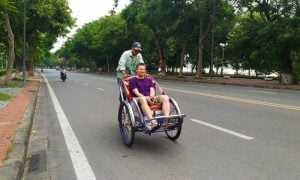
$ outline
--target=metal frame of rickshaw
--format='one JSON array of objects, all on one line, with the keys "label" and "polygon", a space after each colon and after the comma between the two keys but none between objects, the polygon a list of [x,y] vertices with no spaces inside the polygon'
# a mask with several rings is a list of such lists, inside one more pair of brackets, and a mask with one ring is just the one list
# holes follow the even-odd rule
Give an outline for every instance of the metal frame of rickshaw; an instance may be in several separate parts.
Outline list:
[{"label": "metal frame of rickshaw", "polygon": [[[119,108],[118,117],[119,126],[121,137],[123,142],[126,146],[131,147],[134,141],[135,132],[143,132],[150,135],[157,132],[165,132],[168,138],[174,141],[179,138],[182,129],[183,119],[186,115],[182,114],[177,103],[173,98],[169,97],[170,107],[170,116],[163,116],[162,113],[161,106],[155,105],[150,106],[151,111],[152,109],[154,119],[156,119],[159,125],[155,128],[150,130],[146,127],[145,122],[145,118],[136,99],[132,97],[132,93],[129,88],[129,81],[132,76],[130,77],[126,77],[121,79],[119,83],[120,99],[120,104]],[[151,78],[155,85],[155,90],[156,94],[166,94],[163,90],[155,80],[152,76],[147,75],[146,79],[147,78]]]}]

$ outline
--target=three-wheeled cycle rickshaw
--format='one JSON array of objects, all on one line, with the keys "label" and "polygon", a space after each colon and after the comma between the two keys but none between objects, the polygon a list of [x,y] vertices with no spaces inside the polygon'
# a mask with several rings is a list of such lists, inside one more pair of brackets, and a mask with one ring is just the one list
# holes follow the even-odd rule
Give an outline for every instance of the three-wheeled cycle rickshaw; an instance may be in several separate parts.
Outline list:
[{"label": "three-wheeled cycle rickshaw", "polygon": [[[141,110],[137,100],[133,98],[132,93],[129,88],[129,81],[131,77],[122,78],[119,84],[120,96],[120,104],[119,108],[118,117],[119,126],[121,137],[123,142],[126,146],[131,147],[134,141],[135,136],[135,132],[143,132],[150,135],[157,132],[165,132],[165,133],[169,139],[174,141],[179,138],[182,128],[183,120],[186,115],[182,114],[177,103],[173,98],[169,97],[170,109],[170,116],[164,116],[162,112],[162,107],[159,105],[151,105],[150,108],[153,114],[153,118],[157,121],[157,127],[153,129],[147,128],[145,122],[145,117]],[[153,77],[148,75],[147,78],[151,78],[155,84],[155,88],[156,94],[164,94],[164,91],[162,89],[154,79]]]}]

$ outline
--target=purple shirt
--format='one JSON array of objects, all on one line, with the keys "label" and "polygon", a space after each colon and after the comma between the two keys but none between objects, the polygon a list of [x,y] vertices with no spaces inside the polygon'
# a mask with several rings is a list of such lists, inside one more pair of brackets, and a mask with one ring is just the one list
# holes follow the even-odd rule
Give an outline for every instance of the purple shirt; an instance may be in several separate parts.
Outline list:
[{"label": "purple shirt", "polygon": [[139,92],[145,96],[150,96],[150,88],[153,87],[154,87],[154,83],[153,83],[152,79],[149,78],[139,79],[136,77],[134,77],[130,79],[129,83],[129,87],[131,91],[136,88],[137,88]]}]

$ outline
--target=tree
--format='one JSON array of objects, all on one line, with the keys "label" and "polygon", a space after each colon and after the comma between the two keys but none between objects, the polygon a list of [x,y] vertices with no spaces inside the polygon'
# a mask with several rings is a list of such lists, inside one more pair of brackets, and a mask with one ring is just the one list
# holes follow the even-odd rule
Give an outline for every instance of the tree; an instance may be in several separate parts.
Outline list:
[{"label": "tree", "polygon": [[126,22],[118,15],[112,15],[110,16],[106,16],[85,25],[80,29],[77,32],[73,37],[68,40],[63,48],[59,51],[58,55],[68,60],[71,58],[80,59],[83,64],[88,62],[90,63],[92,62],[99,66],[106,66],[107,71],[108,70],[115,66],[120,55],[125,47],[128,47],[127,41],[127,29]]},{"label": "tree", "polygon": [[4,29],[7,33],[8,49],[8,58],[6,75],[5,82],[6,85],[10,83],[11,81],[12,75],[13,65],[15,58],[15,44],[14,33],[13,33],[10,21],[10,17],[9,14],[16,12],[15,5],[14,3],[9,1],[10,0],[5,0],[0,2],[0,15],[4,20]]},{"label": "tree", "polygon": [[66,0],[54,0],[52,1],[34,1],[28,2],[28,17],[26,33],[27,39],[28,56],[27,61],[28,66],[30,74],[33,74],[33,67],[34,63],[39,61],[39,60],[47,55],[49,55],[49,51],[56,40],[57,37],[66,35],[69,31],[69,27],[73,26],[75,21],[71,16],[71,11],[69,8]]},{"label": "tree", "polygon": [[[49,49],[51,49],[52,45],[56,40],[56,36],[64,35],[70,30],[67,28],[71,26],[75,23],[70,14],[70,10],[66,0],[40,1],[22,1],[22,3],[18,1],[1,0],[0,5],[0,25],[4,27],[7,32],[9,40],[8,45],[4,43],[9,52],[8,61],[8,67],[6,79],[7,84],[11,81],[11,73],[14,66],[19,70],[22,63],[23,45],[24,45],[23,32],[24,28],[22,23],[26,20],[26,50],[27,48],[26,57],[27,68],[32,75],[34,64],[38,62],[48,54]],[[27,7],[25,20],[23,14],[24,3],[26,3]],[[3,41],[2,36],[4,32],[1,28],[0,33],[0,41]]]},{"label": "tree", "polygon": [[135,26],[139,24],[142,24],[149,28],[153,37],[159,57],[159,61],[160,67],[162,72],[165,73],[166,69],[166,62],[168,47],[167,45],[174,32],[176,28],[176,22],[180,12],[178,9],[181,9],[183,4],[181,0],[133,0],[131,4],[122,12],[122,15],[128,23],[129,27]]},{"label": "tree", "polygon": [[264,68],[270,71],[270,69],[280,72],[282,76],[282,83],[287,84],[293,83],[294,61],[291,57],[292,55],[300,45],[300,14],[299,1],[293,0],[275,0],[271,1],[267,0],[253,0],[249,1],[243,0],[236,0],[235,3],[239,9],[239,13],[244,16],[243,21],[238,24],[237,28],[247,30],[243,34],[251,39],[252,49],[249,56],[251,61],[261,61],[257,64],[265,64]]}]

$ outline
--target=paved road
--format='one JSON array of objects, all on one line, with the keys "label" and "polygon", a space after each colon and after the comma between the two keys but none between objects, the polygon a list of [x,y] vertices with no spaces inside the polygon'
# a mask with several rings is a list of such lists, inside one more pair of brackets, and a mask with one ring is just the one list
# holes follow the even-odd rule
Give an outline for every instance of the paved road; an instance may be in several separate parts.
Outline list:
[{"label": "paved road", "polygon": [[[121,141],[117,124],[118,92],[115,78],[90,74],[74,73],[68,73],[68,78],[66,82],[61,82],[58,78],[58,71],[44,70],[44,74],[52,89],[58,101],[53,103],[48,89],[41,98],[42,116],[47,119],[46,124],[49,142],[47,151],[49,176],[53,179],[76,179],[76,175],[85,179],[209,179],[299,179],[300,175],[300,100],[300,91],[294,91],[202,84],[167,81],[161,81],[160,85],[166,90],[169,95],[175,98],[181,107],[181,111],[187,115],[180,138],[175,142],[168,140],[164,134],[153,134],[149,136],[141,133],[137,134],[134,145],[130,148],[125,147]],[[58,105],[62,106],[58,116],[54,108]]]}]

